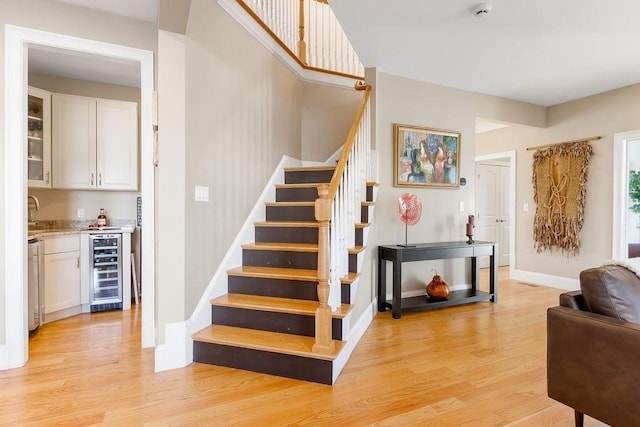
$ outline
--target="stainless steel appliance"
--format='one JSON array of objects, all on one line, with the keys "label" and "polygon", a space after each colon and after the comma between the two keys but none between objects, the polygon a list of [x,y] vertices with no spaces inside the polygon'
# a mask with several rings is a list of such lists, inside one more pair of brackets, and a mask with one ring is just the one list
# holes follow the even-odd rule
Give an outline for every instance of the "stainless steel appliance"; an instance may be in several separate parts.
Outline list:
[{"label": "stainless steel appliance", "polygon": [[90,272],[91,282],[90,286],[91,292],[90,311],[95,312],[114,309],[122,309],[123,302],[122,291],[122,265],[121,246],[122,236],[119,232],[109,234],[93,234],[89,236],[90,240]]},{"label": "stainless steel appliance", "polygon": [[44,321],[44,275],[43,271],[44,263],[41,257],[42,253],[42,243],[37,239],[30,239],[28,242],[28,325],[29,331],[33,331],[39,327]]}]

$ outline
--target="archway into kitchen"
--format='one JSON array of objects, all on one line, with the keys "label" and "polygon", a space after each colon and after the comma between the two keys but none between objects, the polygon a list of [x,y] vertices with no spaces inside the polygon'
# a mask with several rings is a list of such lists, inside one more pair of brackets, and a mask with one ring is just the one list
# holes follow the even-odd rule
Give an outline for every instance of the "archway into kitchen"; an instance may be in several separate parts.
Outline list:
[{"label": "archway into kitchen", "polygon": [[[25,162],[26,148],[22,141],[26,140],[25,120],[27,85],[27,56],[29,48],[48,49],[60,49],[79,54],[97,55],[113,61],[129,61],[138,63],[140,71],[140,125],[141,193],[143,202],[142,217],[142,251],[145,255],[142,264],[142,291],[146,301],[142,306],[142,347],[152,347],[155,343],[154,319],[155,277],[154,203],[155,197],[154,182],[152,116],[153,78],[153,52],[139,49],[13,26],[7,26],[5,30],[5,81],[12,83],[5,85],[5,190],[4,198],[5,212],[4,246],[5,250],[5,339],[4,354],[0,354],[0,368],[11,368],[23,366],[28,357],[27,298],[26,284],[27,279],[25,262],[27,250],[26,227],[26,201],[27,192]],[[22,242],[21,250],[16,250],[17,242]]]}]

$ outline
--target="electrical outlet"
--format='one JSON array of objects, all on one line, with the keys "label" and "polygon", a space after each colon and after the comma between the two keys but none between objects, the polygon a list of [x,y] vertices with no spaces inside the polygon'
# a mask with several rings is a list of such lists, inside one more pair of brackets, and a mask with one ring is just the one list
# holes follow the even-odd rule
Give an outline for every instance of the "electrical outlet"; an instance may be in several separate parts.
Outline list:
[{"label": "electrical outlet", "polygon": [[465,205],[463,201],[462,200],[459,204],[459,210],[462,212],[464,212],[465,208]]},{"label": "electrical outlet", "polygon": [[528,212],[529,210],[529,205],[528,203],[524,203],[523,206],[523,212]]},{"label": "electrical outlet", "polygon": [[80,219],[84,219],[85,217],[85,209],[83,208],[78,208],[77,211],[77,218]]}]

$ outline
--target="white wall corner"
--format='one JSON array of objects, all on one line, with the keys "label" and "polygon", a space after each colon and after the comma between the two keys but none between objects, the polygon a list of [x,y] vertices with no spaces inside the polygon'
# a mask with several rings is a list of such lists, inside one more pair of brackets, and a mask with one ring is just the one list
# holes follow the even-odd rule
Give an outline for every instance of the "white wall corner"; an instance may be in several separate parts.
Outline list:
[{"label": "white wall corner", "polygon": [[573,279],[559,276],[549,275],[541,273],[515,269],[510,273],[511,279],[527,283],[570,291],[580,290],[580,284],[578,279]]},{"label": "white wall corner", "polygon": [[375,298],[367,307],[356,323],[352,327],[345,346],[333,363],[332,384],[334,384],[350,357],[350,356],[358,343],[371,323],[376,312],[377,305],[377,301]]},{"label": "white wall corner", "polygon": [[188,332],[187,321],[171,323],[165,325],[165,344],[159,345],[155,348],[155,372],[160,372],[185,367],[193,361],[193,345],[191,337]]}]

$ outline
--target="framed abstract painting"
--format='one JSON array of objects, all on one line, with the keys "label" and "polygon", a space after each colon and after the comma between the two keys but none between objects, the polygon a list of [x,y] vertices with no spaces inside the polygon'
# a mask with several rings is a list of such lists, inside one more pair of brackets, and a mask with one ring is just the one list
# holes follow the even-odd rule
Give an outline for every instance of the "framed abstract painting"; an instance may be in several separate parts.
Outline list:
[{"label": "framed abstract painting", "polygon": [[459,167],[461,139],[460,132],[404,125],[394,124],[393,132],[394,136],[394,187],[459,188]]}]

